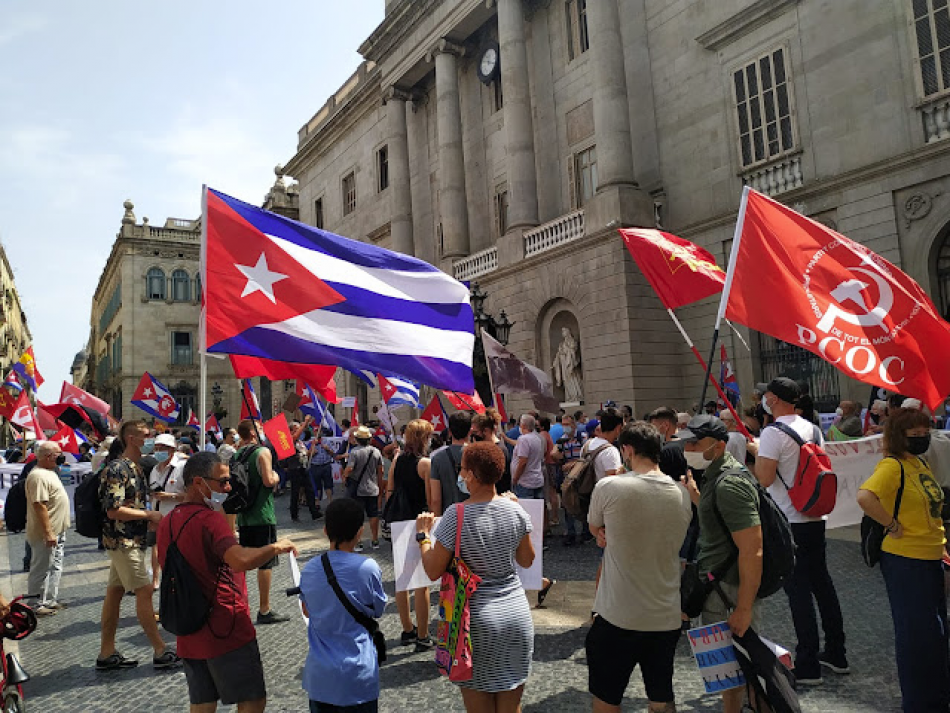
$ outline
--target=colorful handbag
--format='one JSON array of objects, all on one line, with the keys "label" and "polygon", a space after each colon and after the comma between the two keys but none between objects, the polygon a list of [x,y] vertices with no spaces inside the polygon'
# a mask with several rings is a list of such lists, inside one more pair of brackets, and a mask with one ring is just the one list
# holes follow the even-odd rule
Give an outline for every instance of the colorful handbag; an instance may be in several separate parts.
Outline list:
[{"label": "colorful handbag", "polygon": [[471,681],[473,674],[473,661],[470,631],[470,599],[481,581],[480,577],[472,572],[460,557],[460,546],[465,507],[459,503],[456,507],[457,515],[457,529],[454,556],[442,578],[439,602],[439,615],[441,620],[437,624],[435,659],[439,671],[453,682]]}]

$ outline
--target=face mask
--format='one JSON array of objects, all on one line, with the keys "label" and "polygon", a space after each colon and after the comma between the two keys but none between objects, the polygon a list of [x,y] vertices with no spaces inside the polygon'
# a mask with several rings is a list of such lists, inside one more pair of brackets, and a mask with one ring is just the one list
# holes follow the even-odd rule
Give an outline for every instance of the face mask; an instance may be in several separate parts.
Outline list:
[{"label": "face mask", "polygon": [[170,454],[166,451],[154,451],[153,456],[159,464],[163,463],[168,460]]},{"label": "face mask", "polygon": [[768,404],[764,395],[761,400],[761,403],[763,408],[767,414],[772,415],[772,410],[770,406]]},{"label": "face mask", "polygon": [[153,453],[155,440],[152,438],[146,438],[141,451],[142,455]]},{"label": "face mask", "polygon": [[573,427],[565,426],[564,425],[563,430],[564,435],[570,436],[573,435],[574,429]]},{"label": "face mask", "polygon": [[470,494],[465,481],[459,473],[457,480],[457,486],[460,493],[465,494]]},{"label": "face mask", "polygon": [[838,419],[842,418],[843,416],[843,411],[840,407],[836,409],[835,414]]},{"label": "face mask", "polygon": [[684,451],[685,458],[688,466],[694,470],[705,470],[710,465],[712,461],[705,458],[703,452],[689,451]]},{"label": "face mask", "polygon": [[930,446],[931,438],[930,434],[922,436],[907,436],[908,446],[908,450],[911,454],[919,456],[926,452]]},{"label": "face mask", "polygon": [[64,465],[66,461],[66,459],[65,455],[61,454],[57,457],[56,462],[58,466]]},{"label": "face mask", "polygon": [[219,507],[224,503],[228,496],[228,493],[222,492],[218,492],[211,490],[210,486],[208,486],[210,497],[204,497],[204,502],[210,507],[215,508]]}]

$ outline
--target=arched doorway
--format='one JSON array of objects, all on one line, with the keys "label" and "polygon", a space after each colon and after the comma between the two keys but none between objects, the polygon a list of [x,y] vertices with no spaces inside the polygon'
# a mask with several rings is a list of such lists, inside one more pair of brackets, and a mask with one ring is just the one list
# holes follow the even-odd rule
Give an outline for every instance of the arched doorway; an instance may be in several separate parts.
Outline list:
[{"label": "arched doorway", "polygon": [[950,224],[944,228],[942,241],[936,255],[936,302],[941,315],[950,322]]}]

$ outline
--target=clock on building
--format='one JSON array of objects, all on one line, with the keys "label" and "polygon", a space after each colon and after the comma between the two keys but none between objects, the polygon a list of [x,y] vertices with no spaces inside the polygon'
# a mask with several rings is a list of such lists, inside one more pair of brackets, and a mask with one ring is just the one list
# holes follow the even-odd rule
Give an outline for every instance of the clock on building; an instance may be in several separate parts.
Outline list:
[{"label": "clock on building", "polygon": [[499,48],[497,44],[490,44],[483,52],[478,63],[478,77],[484,84],[489,84],[498,77],[500,64],[500,59]]}]

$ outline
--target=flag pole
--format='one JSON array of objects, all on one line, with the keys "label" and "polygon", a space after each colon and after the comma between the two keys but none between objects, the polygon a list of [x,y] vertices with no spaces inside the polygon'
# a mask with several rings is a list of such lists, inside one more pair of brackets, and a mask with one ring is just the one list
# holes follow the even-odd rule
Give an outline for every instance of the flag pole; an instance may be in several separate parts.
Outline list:
[{"label": "flag pole", "polygon": [[731,321],[725,318],[725,321],[732,330],[734,334],[748,351],[751,352],[751,348],[739,331]]},{"label": "flag pole", "polygon": [[734,418],[738,427],[747,440],[751,442],[753,438],[718,382],[712,375],[701,355],[675,315],[671,308],[666,310],[677,327],[699,363],[706,372],[707,377],[712,383],[716,389],[719,395]]},{"label": "flag pole", "polygon": [[[200,373],[199,412],[205,413],[207,409],[207,370],[206,355],[202,351],[200,354]],[[200,433],[199,442],[200,450],[204,451],[206,441],[205,424],[203,422],[200,426]]]},{"label": "flag pole", "polygon": [[[206,413],[207,401],[207,367],[206,358],[207,342],[206,331],[207,327],[203,293],[199,297],[201,301],[199,336],[200,343],[199,356],[200,361],[199,390],[199,409],[200,413]],[[201,203],[202,209],[200,255],[199,271],[201,276],[201,286],[206,291],[208,283],[207,278],[207,236],[208,224],[207,197],[207,184],[202,184]],[[203,422],[199,431],[199,442],[200,450],[204,451],[206,435]]]},{"label": "flag pole", "polygon": [[715,323],[709,359],[706,366],[706,377],[703,381],[700,402],[700,409],[705,401],[712,365],[715,358],[715,350],[718,344],[719,338],[720,325],[724,317],[734,277],[735,268],[741,239],[750,188],[745,186],[742,193],[733,242],[728,265],[727,272]]}]

